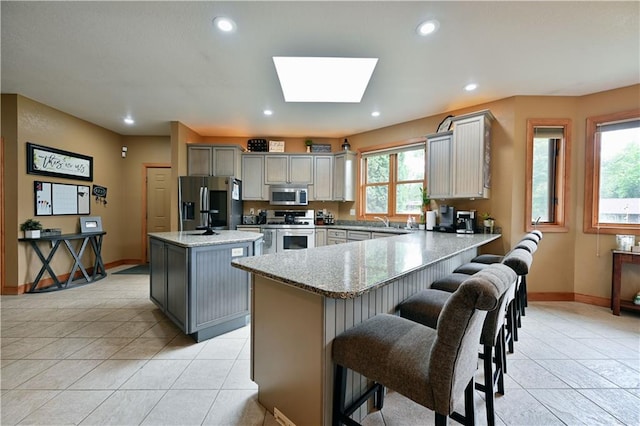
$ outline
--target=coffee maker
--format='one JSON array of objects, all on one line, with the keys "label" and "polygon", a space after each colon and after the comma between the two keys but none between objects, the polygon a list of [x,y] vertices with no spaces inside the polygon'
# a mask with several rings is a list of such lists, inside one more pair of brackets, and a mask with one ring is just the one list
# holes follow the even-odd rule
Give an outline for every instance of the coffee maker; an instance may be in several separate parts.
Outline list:
[{"label": "coffee maker", "polygon": [[463,234],[473,234],[475,231],[475,219],[476,213],[475,209],[470,211],[457,211],[456,216],[456,232]]},{"label": "coffee maker", "polygon": [[442,205],[439,208],[439,223],[434,229],[435,231],[442,232],[455,232],[456,228],[454,223],[454,219],[456,216],[456,212],[454,206]]}]

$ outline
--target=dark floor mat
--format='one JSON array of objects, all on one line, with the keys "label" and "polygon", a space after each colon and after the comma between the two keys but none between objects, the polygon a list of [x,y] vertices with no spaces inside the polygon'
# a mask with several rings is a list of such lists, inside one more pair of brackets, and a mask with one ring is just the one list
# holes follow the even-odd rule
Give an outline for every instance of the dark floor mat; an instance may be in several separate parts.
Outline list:
[{"label": "dark floor mat", "polygon": [[115,274],[149,274],[149,266],[148,264],[144,264],[142,265],[138,265],[116,272],[113,273]]}]

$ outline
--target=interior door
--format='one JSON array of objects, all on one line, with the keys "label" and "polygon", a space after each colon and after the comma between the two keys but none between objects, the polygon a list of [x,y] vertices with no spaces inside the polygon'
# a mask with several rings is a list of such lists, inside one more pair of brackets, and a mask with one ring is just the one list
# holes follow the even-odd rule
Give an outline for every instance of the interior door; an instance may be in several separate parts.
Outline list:
[{"label": "interior door", "polygon": [[[153,232],[166,232],[170,231],[170,207],[171,199],[170,197],[171,187],[170,183],[171,179],[171,169],[167,167],[150,167],[146,169],[147,173],[146,182],[147,180],[146,233]],[[145,245],[144,262],[148,262],[148,239],[145,238]]]}]

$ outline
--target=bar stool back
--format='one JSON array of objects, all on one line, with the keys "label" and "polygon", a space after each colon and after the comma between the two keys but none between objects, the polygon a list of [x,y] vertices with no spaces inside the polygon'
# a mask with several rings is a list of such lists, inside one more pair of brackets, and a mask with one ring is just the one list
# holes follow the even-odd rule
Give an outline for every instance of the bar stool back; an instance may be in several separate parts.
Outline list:
[{"label": "bar stool back", "polygon": [[[361,405],[373,396],[376,408],[382,408],[384,387],[389,387],[435,412],[437,425],[445,425],[448,416],[464,424],[474,424],[473,379],[477,366],[477,346],[487,311],[497,308],[499,299],[516,277],[515,272],[505,265],[497,264],[468,278],[448,299],[439,316],[436,330],[406,319],[386,314],[378,315],[359,324],[343,333],[334,339],[332,349],[334,361],[337,365],[334,385],[333,424],[357,424],[349,416]],[[346,407],[346,369],[360,373],[375,383],[360,397],[356,397],[350,405]],[[454,412],[454,406],[464,394],[465,415]]]}]

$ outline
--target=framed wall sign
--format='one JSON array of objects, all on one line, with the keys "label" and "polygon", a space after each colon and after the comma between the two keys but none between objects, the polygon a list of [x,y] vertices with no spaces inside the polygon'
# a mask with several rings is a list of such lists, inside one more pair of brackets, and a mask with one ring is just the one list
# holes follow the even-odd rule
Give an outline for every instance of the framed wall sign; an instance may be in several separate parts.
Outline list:
[{"label": "framed wall sign", "polygon": [[93,159],[92,157],[53,148],[42,146],[27,142],[27,173],[40,175],[53,176],[64,178],[91,181],[93,180]]}]

